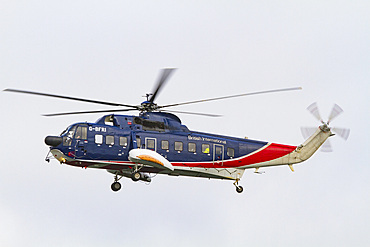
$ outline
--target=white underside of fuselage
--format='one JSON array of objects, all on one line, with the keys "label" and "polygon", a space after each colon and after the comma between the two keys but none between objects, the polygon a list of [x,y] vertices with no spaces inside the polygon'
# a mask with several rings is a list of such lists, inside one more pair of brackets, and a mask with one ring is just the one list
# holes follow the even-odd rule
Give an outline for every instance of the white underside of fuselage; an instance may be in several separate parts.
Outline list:
[{"label": "white underside of fuselage", "polygon": [[[219,179],[228,179],[233,180],[240,179],[244,173],[244,169],[230,168],[212,168],[192,167],[178,166],[174,166],[174,170],[172,171],[167,170],[159,171],[158,174],[165,174],[173,176],[184,176],[199,177]],[[122,170],[126,170],[135,165],[134,163],[129,161],[125,162],[110,161],[96,160],[80,160],[69,157],[63,154],[60,150],[56,149],[52,149],[51,152],[56,159],[61,163],[75,162],[78,166],[80,163],[81,167],[90,168],[97,168],[111,170],[107,167],[114,165],[121,166]],[[146,168],[151,166],[139,165]]]}]

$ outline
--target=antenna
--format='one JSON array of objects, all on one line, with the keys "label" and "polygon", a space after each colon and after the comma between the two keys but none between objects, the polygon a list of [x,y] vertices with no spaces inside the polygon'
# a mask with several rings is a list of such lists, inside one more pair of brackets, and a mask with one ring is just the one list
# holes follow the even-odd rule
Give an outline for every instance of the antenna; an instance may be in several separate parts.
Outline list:
[{"label": "antenna", "polygon": [[141,97],[146,97],[146,100],[149,101],[149,97],[153,95],[153,93],[146,93],[146,95]]}]

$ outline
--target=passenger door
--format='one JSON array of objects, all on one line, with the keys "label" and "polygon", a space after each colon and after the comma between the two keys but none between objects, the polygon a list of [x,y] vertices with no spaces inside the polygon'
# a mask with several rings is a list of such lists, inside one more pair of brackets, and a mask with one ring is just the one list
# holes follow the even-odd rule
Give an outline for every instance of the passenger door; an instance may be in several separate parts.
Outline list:
[{"label": "passenger door", "polygon": [[221,165],[223,165],[224,155],[224,146],[219,144],[214,144],[213,147],[213,160],[214,164],[216,162],[218,162],[216,163],[221,162]]}]

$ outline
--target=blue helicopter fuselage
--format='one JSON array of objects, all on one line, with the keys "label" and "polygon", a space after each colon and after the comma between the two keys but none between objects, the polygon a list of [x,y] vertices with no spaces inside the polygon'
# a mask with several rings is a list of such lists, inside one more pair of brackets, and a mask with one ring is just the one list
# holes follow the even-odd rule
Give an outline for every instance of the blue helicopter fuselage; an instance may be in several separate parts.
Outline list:
[{"label": "blue helicopter fuselage", "polygon": [[259,149],[268,143],[246,139],[230,137],[206,133],[191,131],[184,125],[182,125],[180,119],[171,113],[158,113],[146,113],[140,116],[112,115],[106,115],[101,118],[95,123],[77,123],[70,126],[61,134],[63,142],[53,149],[57,148],[67,156],[81,160],[107,160],[128,161],[128,153],[131,149],[140,148],[150,149],[159,153],[171,162],[195,162],[224,161],[239,157],[253,152]]},{"label": "blue helicopter fuselage", "polygon": [[[49,146],[55,158],[61,162],[73,166],[105,169],[113,173],[117,171],[121,172],[133,170],[136,163],[131,160],[138,158],[130,157],[130,151],[139,149],[151,150],[163,157],[175,168],[171,172],[155,165],[162,163],[155,159],[153,165],[140,167],[142,172],[155,173],[165,173],[171,175],[204,176],[214,178],[224,178],[235,179],[236,172],[242,173],[240,169],[256,167],[260,164],[283,157],[295,150],[297,146],[291,146],[247,139],[231,137],[188,130],[178,117],[170,113],[156,112],[148,112],[138,116],[126,115],[105,115],[94,123],[77,123],[70,126],[58,137],[47,137],[45,141]],[[146,164],[145,155],[146,151],[142,151],[141,163]],[[153,162],[153,156],[148,158]]]}]

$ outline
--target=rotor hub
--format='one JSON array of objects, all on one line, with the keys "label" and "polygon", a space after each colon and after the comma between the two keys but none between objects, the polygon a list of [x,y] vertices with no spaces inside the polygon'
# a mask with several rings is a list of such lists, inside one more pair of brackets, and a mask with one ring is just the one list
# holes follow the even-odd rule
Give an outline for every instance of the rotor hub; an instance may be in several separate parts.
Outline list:
[{"label": "rotor hub", "polygon": [[144,101],[143,103],[142,101],[140,108],[138,109],[142,112],[150,112],[154,111],[158,109],[158,105],[155,103],[149,102],[151,101]]},{"label": "rotor hub", "polygon": [[327,125],[329,124],[325,123],[319,127],[322,131],[327,132],[328,132],[332,129]]}]

